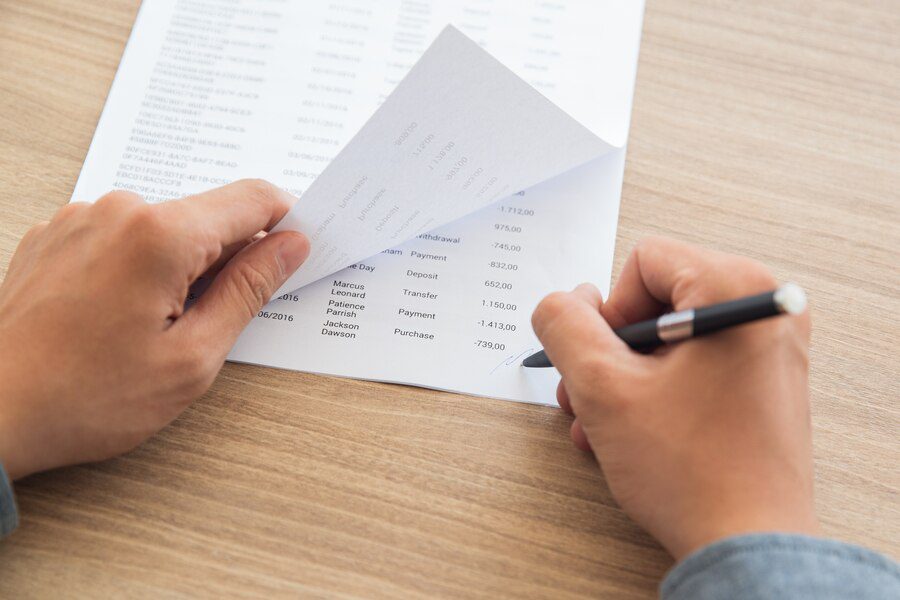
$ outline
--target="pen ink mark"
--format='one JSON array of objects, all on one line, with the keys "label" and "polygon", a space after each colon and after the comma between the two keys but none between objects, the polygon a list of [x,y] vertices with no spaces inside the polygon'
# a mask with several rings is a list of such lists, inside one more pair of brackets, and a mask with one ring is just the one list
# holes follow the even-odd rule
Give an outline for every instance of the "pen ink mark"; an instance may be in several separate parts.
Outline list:
[{"label": "pen ink mark", "polygon": [[529,348],[516,355],[511,355],[507,357],[499,364],[492,369],[489,373],[490,376],[500,368],[504,366],[509,366],[517,363],[521,361],[524,357],[528,356],[534,352],[534,348]]}]

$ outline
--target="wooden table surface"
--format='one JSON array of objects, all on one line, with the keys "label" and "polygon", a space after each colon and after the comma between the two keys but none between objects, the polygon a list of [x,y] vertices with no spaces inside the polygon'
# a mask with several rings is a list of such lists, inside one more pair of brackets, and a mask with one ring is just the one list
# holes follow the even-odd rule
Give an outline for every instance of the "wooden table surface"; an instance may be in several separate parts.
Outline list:
[{"label": "wooden table surface", "polygon": [[[18,533],[0,545],[0,597],[210,596],[517,597],[651,597],[672,559],[617,508],[595,462],[570,446],[567,417],[558,410],[411,388],[228,364],[210,391],[165,431],[132,453],[115,460],[33,476],[16,485],[22,520]],[[646,234],[664,234],[761,259],[783,279],[799,281],[811,295],[814,327],[811,374],[818,509],[827,534],[900,556],[898,477],[900,297],[900,10],[895,0],[760,1],[648,0],[616,256],[616,274],[633,243]],[[66,203],[76,180],[138,6],[138,0],[0,0],[0,275],[25,231]]]}]

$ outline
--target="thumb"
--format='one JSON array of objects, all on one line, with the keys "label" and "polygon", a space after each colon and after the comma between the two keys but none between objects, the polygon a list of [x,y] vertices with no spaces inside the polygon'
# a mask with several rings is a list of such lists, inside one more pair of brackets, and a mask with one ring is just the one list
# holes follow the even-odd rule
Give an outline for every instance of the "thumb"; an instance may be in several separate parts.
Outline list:
[{"label": "thumb", "polygon": [[309,240],[302,233],[285,231],[268,235],[241,250],[224,266],[197,302],[176,324],[192,331],[192,336],[197,333],[205,339],[209,339],[225,353],[230,349],[241,332],[281,286],[307,258],[310,248]]}]

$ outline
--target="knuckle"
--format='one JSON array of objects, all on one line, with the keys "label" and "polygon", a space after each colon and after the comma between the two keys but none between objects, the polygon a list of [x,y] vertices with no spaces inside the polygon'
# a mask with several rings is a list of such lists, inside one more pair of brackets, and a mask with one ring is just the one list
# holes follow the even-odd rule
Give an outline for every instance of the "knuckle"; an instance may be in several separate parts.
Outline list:
[{"label": "knuckle", "polygon": [[235,265],[237,273],[238,296],[243,300],[250,317],[255,316],[256,312],[266,303],[276,287],[276,279],[271,268],[254,261],[243,261]]},{"label": "knuckle", "polygon": [[748,294],[753,291],[761,292],[773,289],[777,286],[777,281],[770,269],[760,262],[756,260],[745,257],[736,257],[731,268],[739,277]]},{"label": "knuckle", "polygon": [[125,220],[125,226],[128,232],[138,236],[142,242],[156,243],[167,238],[167,226],[159,212],[150,205],[142,204],[131,209],[128,214]]},{"label": "knuckle", "polygon": [[93,205],[103,209],[112,208],[117,208],[131,206],[137,204],[144,204],[143,198],[134,192],[123,190],[114,190],[100,197]]},{"label": "knuckle", "polygon": [[222,256],[224,249],[221,239],[211,227],[198,226],[191,230],[189,235],[181,236],[176,240],[180,253],[191,258],[190,264],[203,265],[204,269],[212,265]]},{"label": "knuckle", "polygon": [[711,304],[722,299],[716,278],[709,277],[705,269],[693,263],[680,268],[675,275],[671,297],[689,299],[690,303],[697,305]]},{"label": "knuckle", "polygon": [[645,258],[653,255],[668,254],[687,254],[693,256],[707,252],[701,248],[693,244],[679,240],[663,236],[655,235],[651,235],[640,238],[633,248],[631,253],[636,259]]},{"label": "knuckle", "polygon": [[208,236],[199,236],[195,244],[190,247],[197,253],[196,264],[211,266],[223,255],[223,247],[220,241],[214,236],[210,235]]},{"label": "knuckle", "polygon": [[247,189],[250,200],[259,203],[269,205],[267,204],[278,203],[285,204],[283,194],[279,188],[267,180],[256,178],[241,180],[241,185]]},{"label": "knuckle", "polygon": [[82,213],[90,207],[89,203],[81,202],[71,202],[57,210],[53,218],[53,221],[66,221]]},{"label": "knuckle", "polygon": [[768,291],[777,287],[777,281],[769,269],[758,261],[746,257],[730,255],[723,255],[711,264],[692,264],[682,267],[676,275],[673,297],[684,298],[690,305],[701,306],[731,300],[743,296]]},{"label": "knuckle", "polygon": [[49,224],[49,221],[43,221],[34,225],[26,231],[22,238],[22,243],[29,243],[33,241],[37,237],[46,229]]}]

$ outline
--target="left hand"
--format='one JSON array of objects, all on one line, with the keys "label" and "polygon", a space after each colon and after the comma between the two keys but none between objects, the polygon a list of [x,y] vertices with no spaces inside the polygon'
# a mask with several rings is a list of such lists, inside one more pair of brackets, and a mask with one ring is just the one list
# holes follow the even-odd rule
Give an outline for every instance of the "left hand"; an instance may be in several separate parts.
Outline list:
[{"label": "left hand", "polygon": [[[108,458],[133,448],[174,419],[192,401],[210,386],[240,332],[309,254],[309,241],[300,233],[282,232],[254,240],[255,235],[273,227],[289,209],[295,198],[265,181],[244,180],[181,200],[151,206],[130,192],[112,192],[92,204],[74,203],[61,208],[50,222],[37,225],[24,235],[0,289],[0,459],[12,479],[55,467]],[[191,284],[205,273],[218,273],[206,293],[186,313],[183,306]]]}]

